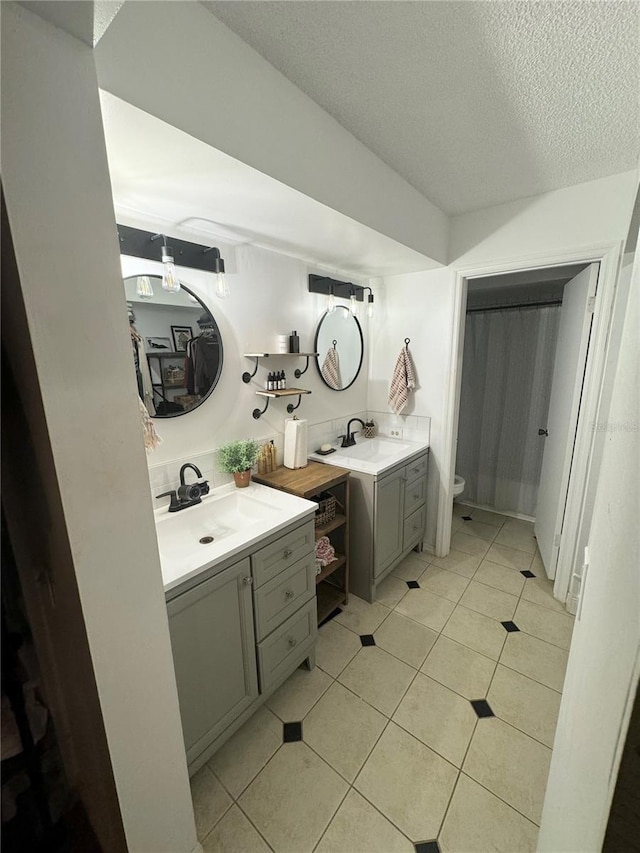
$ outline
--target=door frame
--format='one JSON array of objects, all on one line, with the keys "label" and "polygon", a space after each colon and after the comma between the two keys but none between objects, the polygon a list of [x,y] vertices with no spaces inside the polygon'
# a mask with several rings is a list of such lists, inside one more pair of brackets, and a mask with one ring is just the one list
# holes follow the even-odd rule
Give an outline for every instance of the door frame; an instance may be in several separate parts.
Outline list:
[{"label": "door frame", "polygon": [[576,433],[554,589],[554,596],[563,602],[567,600],[571,579],[578,556],[576,550],[582,525],[589,522],[582,516],[587,488],[592,471],[596,434],[595,425],[603,385],[611,325],[623,252],[623,241],[614,241],[557,252],[515,257],[507,260],[456,267],[454,305],[453,331],[449,362],[449,383],[443,409],[444,443],[442,480],[439,494],[435,549],[437,555],[444,556],[450,551],[453,498],[452,494],[456,457],[467,297],[467,280],[502,273],[528,271],[553,266],[595,263],[600,264],[589,346],[585,368],[585,375]]}]

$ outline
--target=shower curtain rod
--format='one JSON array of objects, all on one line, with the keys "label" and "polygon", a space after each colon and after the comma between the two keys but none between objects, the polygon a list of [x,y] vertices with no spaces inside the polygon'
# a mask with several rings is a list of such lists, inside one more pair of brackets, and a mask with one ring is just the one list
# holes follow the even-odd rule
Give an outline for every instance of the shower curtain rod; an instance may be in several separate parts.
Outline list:
[{"label": "shower curtain rod", "polygon": [[544,307],[558,305],[562,305],[562,299],[557,299],[553,300],[550,300],[538,302],[529,302],[513,304],[501,305],[485,306],[467,309],[466,314],[493,311],[497,311],[512,310],[524,308]]}]

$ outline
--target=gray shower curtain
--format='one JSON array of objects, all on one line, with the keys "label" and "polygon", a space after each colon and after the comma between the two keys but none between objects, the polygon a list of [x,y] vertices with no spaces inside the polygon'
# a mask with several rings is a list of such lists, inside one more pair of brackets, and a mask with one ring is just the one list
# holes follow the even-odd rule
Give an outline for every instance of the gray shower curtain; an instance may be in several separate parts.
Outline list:
[{"label": "gray shower curtain", "polygon": [[545,438],[538,436],[538,428],[546,427],[561,306],[496,309],[467,314],[465,332],[456,472],[467,480],[463,499],[500,510],[531,516],[535,513]]}]

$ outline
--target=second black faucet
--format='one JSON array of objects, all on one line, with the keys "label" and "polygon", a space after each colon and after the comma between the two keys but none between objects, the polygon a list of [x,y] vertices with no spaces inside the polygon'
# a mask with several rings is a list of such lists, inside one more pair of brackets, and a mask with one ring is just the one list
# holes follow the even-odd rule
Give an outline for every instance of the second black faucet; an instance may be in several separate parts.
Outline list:
[{"label": "second black faucet", "polygon": [[350,431],[351,424],[355,422],[359,422],[364,429],[365,425],[363,421],[359,418],[353,418],[348,421],[346,431],[346,435],[341,436],[342,440],[341,447],[344,448],[354,446],[356,443],[354,433]]}]

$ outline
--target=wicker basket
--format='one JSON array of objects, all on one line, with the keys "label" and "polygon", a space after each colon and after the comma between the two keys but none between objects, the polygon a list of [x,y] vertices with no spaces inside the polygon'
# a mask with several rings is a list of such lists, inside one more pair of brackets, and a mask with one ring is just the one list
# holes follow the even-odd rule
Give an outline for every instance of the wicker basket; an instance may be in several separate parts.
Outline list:
[{"label": "wicker basket", "polygon": [[316,511],[315,522],[315,526],[318,527],[327,524],[335,518],[337,501],[334,495],[327,493],[322,493],[318,502],[318,510]]}]

